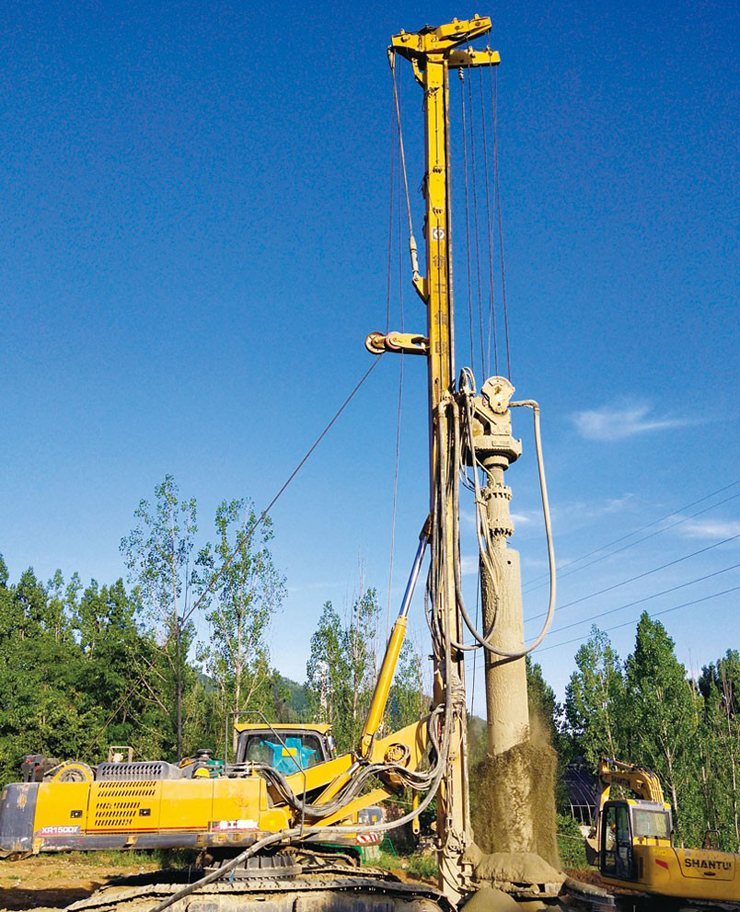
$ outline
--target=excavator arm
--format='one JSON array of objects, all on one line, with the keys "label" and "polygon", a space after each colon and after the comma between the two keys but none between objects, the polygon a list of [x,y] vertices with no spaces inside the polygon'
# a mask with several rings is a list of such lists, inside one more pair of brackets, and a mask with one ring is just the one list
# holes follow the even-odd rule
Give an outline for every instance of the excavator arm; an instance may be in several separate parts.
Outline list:
[{"label": "excavator arm", "polygon": [[618,785],[630,790],[639,799],[664,805],[664,795],[658,776],[650,770],[625,762],[605,757],[600,757],[597,770],[597,791],[595,801],[595,811],[592,831],[585,839],[587,859],[590,864],[598,864],[601,839],[601,827],[604,806],[609,799],[612,785]]}]

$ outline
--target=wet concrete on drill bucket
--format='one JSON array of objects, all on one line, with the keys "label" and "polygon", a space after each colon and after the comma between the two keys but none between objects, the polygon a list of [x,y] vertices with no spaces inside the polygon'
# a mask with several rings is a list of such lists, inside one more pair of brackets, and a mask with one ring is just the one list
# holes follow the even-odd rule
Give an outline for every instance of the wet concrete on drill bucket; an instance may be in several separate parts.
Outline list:
[{"label": "wet concrete on drill bucket", "polygon": [[474,866],[476,878],[482,887],[465,905],[466,912],[502,912],[513,910],[554,908],[536,900],[530,903],[515,902],[509,894],[519,885],[530,884],[548,894],[552,904],[566,877],[561,869],[556,840],[555,785],[557,759],[546,728],[537,718],[532,717],[529,740],[496,757],[487,756],[472,768],[470,777],[472,821],[476,844],[468,850],[467,856]]},{"label": "wet concrete on drill bucket", "polygon": [[484,853],[519,852],[524,851],[533,852],[559,870],[560,866],[556,837],[555,784],[557,757],[550,743],[548,732],[537,718],[532,717],[530,741],[518,745],[501,755],[483,759],[470,773],[472,820],[476,843]]}]

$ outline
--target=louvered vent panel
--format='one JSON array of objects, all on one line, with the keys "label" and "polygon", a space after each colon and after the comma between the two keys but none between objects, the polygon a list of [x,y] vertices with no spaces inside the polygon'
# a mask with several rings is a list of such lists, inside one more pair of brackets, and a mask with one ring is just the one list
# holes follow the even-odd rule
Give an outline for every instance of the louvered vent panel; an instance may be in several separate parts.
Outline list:
[{"label": "louvered vent panel", "polygon": [[158,779],[176,779],[182,777],[182,772],[178,767],[163,761],[149,761],[151,762],[109,763],[100,764],[97,770],[96,779],[101,782],[114,781],[138,781]]},{"label": "louvered vent panel", "polygon": [[121,829],[132,825],[136,819],[143,799],[150,799],[156,794],[156,784],[153,780],[140,782],[109,782],[100,784],[93,810],[93,828],[98,829]]}]

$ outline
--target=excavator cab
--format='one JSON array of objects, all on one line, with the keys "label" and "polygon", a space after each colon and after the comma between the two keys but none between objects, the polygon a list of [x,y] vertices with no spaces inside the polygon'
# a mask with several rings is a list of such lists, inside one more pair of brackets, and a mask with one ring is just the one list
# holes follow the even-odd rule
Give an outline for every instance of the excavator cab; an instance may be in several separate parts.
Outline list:
[{"label": "excavator cab", "polygon": [[626,800],[607,800],[602,810],[600,857],[600,871],[603,877],[634,882],[640,875],[636,869],[635,846],[653,845],[658,846],[670,846],[672,833],[672,817],[670,809],[657,802]]}]

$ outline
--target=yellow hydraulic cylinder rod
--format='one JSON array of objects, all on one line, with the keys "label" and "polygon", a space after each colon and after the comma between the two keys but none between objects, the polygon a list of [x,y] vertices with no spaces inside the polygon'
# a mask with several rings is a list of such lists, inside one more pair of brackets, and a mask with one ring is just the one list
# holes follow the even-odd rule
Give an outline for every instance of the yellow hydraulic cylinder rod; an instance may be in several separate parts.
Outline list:
[{"label": "yellow hydraulic cylinder rod", "polygon": [[427,531],[426,526],[420,537],[420,541],[397,619],[394,624],[386,649],[365,724],[360,745],[360,753],[364,758],[369,755],[379,727],[382,721],[401,649],[406,635],[408,612],[420,570],[427,542]]}]

